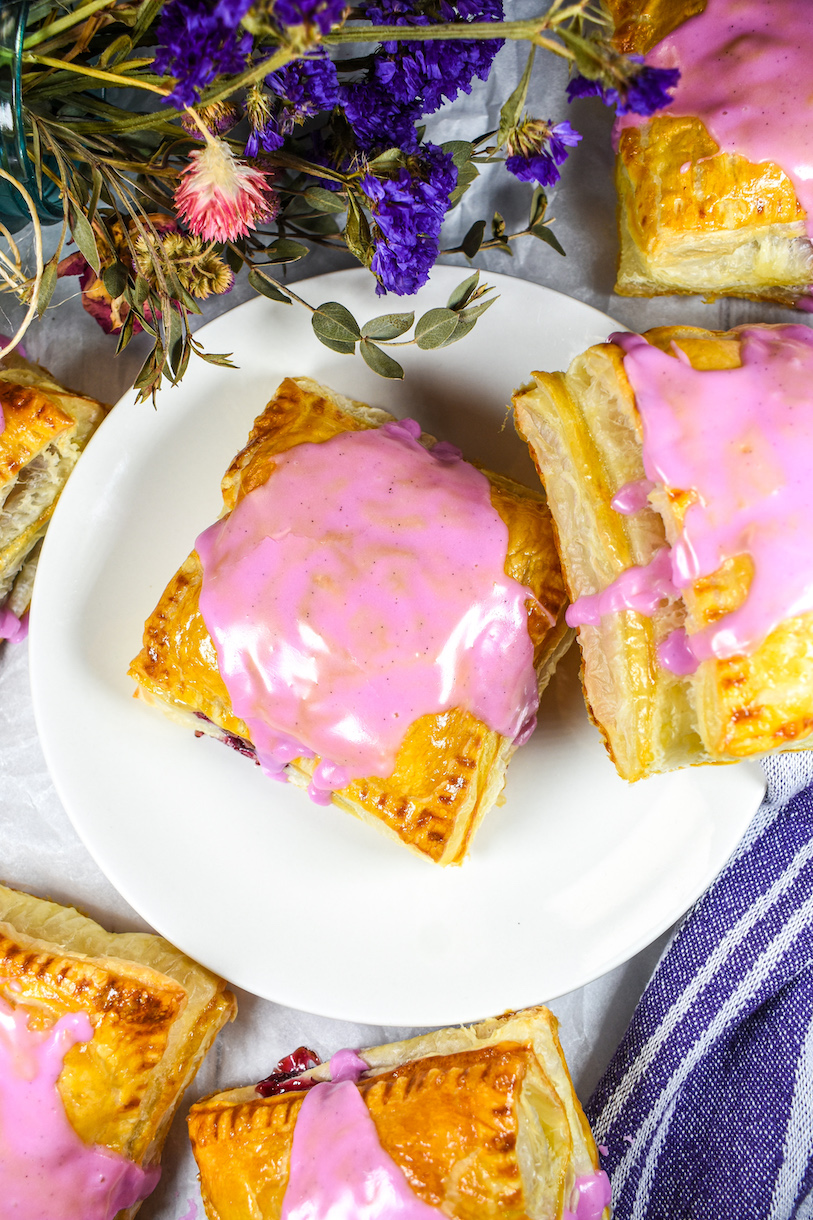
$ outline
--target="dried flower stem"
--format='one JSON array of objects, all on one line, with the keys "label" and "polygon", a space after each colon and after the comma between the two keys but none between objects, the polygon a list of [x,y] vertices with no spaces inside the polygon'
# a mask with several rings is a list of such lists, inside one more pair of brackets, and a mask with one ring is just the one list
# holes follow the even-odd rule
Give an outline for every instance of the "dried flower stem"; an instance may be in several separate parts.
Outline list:
[{"label": "dried flower stem", "polygon": [[[0,355],[6,355],[20,344],[37,311],[37,301],[44,270],[42,233],[35,205],[28,191],[6,171],[0,167],[0,178],[13,186],[21,195],[32,219],[36,268],[33,280],[24,280],[22,276],[22,267],[18,267],[20,277],[15,287],[17,294],[21,295],[23,291],[30,292],[28,308],[23,321],[8,344],[0,351]],[[5,226],[0,225],[0,231],[7,240],[19,259],[19,252]]]}]

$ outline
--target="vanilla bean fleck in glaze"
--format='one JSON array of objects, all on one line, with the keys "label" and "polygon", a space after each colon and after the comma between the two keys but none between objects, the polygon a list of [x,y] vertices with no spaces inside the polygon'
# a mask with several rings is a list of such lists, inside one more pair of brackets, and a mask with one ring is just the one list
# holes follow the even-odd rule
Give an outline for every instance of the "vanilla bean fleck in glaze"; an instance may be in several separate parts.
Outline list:
[{"label": "vanilla bean fleck in glaze", "polygon": [[[650,51],[645,62],[655,68],[679,68],[681,75],[666,113],[673,116],[693,116],[699,118],[722,151],[740,154],[753,163],[768,161],[779,165],[791,180],[805,213],[808,236],[813,237],[813,6],[809,0],[707,0],[706,10],[683,23]],[[618,129],[641,122],[634,115],[619,119]]]},{"label": "vanilla bean fleck in glaze", "polygon": [[[741,367],[701,371],[651,345],[638,335],[616,334],[610,338],[625,351],[624,366],[642,423],[643,463],[647,479],[671,492],[694,493],[673,546],[659,551],[647,569],[629,569],[601,593],[578,599],[567,613],[570,624],[597,622],[602,613],[627,607],[646,613],[647,571],[655,578],[647,584],[653,600],[670,598],[669,576],[676,592],[717,571],[727,560],[747,554],[754,570],[742,604],[693,634],[669,637],[659,652],[663,666],[686,674],[701,660],[751,654],[783,620],[813,611],[813,420],[813,330],[799,324],[777,327],[741,328]],[[634,582],[635,598],[627,591]],[[629,573],[645,575],[634,581]]]},{"label": "vanilla bean fleck in glaze", "polygon": [[200,606],[235,713],[245,721],[264,768],[277,775],[292,758],[320,756],[309,794],[323,800],[355,778],[391,775],[404,734],[417,717],[461,706],[507,738],[523,742],[533,729],[538,698],[527,618],[532,592],[504,574],[509,530],[491,504],[489,481],[448,444],[427,451],[419,442],[420,427],[412,420],[368,430],[344,432],[322,443],[304,443],[278,455],[269,481],[245,495],[228,517],[214,524],[196,541],[204,572]]}]

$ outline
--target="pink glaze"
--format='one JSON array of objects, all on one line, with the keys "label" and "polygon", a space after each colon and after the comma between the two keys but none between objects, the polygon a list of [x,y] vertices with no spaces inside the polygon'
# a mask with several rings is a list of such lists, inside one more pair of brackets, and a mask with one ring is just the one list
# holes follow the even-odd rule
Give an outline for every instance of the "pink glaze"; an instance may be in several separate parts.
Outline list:
[{"label": "pink glaze", "polygon": [[[680,590],[715,571],[727,560],[747,553],[755,570],[746,599],[736,610],[691,636],[676,634],[663,643],[660,654],[664,666],[682,674],[692,671],[694,661],[751,654],[782,620],[813,611],[813,426],[813,331],[799,324],[773,328],[742,328],[741,368],[699,371],[652,346],[638,335],[614,336],[625,350],[624,364],[643,424],[643,460],[647,477],[673,491],[694,491],[696,499],[685,512],[682,530],[671,551],[661,551],[646,570],[653,610],[668,586],[667,556],[673,585]],[[639,582],[640,569],[631,569],[600,594],[578,599],[568,614],[568,622],[596,622],[596,616],[626,606],[646,613],[647,581]]]},{"label": "pink glaze", "polygon": [[197,1220],[198,1214],[198,1208],[196,1200],[193,1198],[189,1198],[187,1210],[178,1220]]},{"label": "pink glaze", "polygon": [[[667,112],[673,116],[697,116],[723,151],[740,154],[753,162],[771,161],[779,165],[792,181],[798,198],[807,213],[807,233],[813,238],[813,90],[810,83],[813,58],[813,7],[810,0],[708,0],[705,11],[683,23],[648,53],[646,63],[659,68],[678,67],[681,75]],[[619,128],[641,122],[635,115],[620,118]]]},{"label": "pink glaze", "polygon": [[10,643],[19,643],[26,639],[28,634],[29,617],[27,612],[20,618],[7,607],[2,607],[0,611],[0,640],[6,640]]},{"label": "pink glaze", "polygon": [[687,632],[682,627],[673,631],[658,645],[657,654],[659,662],[664,669],[681,676],[685,676],[695,672],[699,663],[693,651]]},{"label": "pink glaze", "polygon": [[592,1174],[580,1177],[576,1181],[570,1201],[570,1210],[565,1210],[562,1215],[562,1220],[600,1220],[605,1207],[611,1204],[611,1186],[607,1174],[601,1169]]},{"label": "pink glaze", "polygon": [[672,567],[669,549],[665,547],[659,550],[647,565],[630,567],[624,571],[606,588],[598,593],[579,597],[565,612],[568,626],[597,625],[604,615],[624,610],[633,610],[651,616],[660,605],[679,596],[672,579]]},{"label": "pink glaze", "polygon": [[86,1013],[68,1013],[46,1031],[29,1030],[27,1010],[13,1007],[0,998],[0,1195],[2,1215],[21,1220],[112,1220],[118,1212],[146,1198],[156,1185],[161,1172],[156,1168],[146,1171],[108,1148],[84,1144],[69,1122],[56,1086],[65,1056],[74,1044],[90,1041],[94,1033]]},{"label": "pink glaze", "polygon": [[615,495],[611,502],[611,507],[621,515],[633,515],[648,506],[648,495],[653,489],[654,485],[649,479],[641,479],[624,484]]},{"label": "pink glaze", "polygon": [[441,1212],[421,1201],[411,1189],[403,1172],[380,1145],[375,1126],[355,1083],[367,1066],[353,1051],[340,1051],[329,1061],[333,1082],[317,1084],[305,1094],[294,1131],[288,1182],[282,1208],[282,1220],[440,1220]]},{"label": "pink glaze", "polygon": [[489,481],[447,444],[428,452],[419,443],[420,427],[412,420],[300,445],[278,456],[272,478],[243,498],[229,517],[207,529],[196,544],[204,569],[200,606],[236,714],[246,721],[263,767],[274,775],[296,756],[320,756],[310,792],[316,799],[360,776],[390,776],[406,729],[420,716],[462,706],[504,736],[522,743],[533,729],[538,698],[527,619],[531,591],[504,575],[508,530],[491,503]]}]

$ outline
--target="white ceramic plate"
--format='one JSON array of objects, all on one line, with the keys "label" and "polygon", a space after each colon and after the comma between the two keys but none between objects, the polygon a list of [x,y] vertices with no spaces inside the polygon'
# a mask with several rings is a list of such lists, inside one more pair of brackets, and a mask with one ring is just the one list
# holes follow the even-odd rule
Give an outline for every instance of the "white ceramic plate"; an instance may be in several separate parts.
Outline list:
[{"label": "white ceramic plate", "polygon": [[[535,368],[555,369],[615,328],[610,319],[573,299],[516,279],[489,275],[502,297],[464,341],[441,352],[402,348],[405,383],[383,382],[358,359],[334,354],[315,341],[306,311],[254,299],[210,324],[201,335],[210,351],[234,351],[239,372],[193,361],[181,387],[162,394],[157,412],[127,395],[96,434],[59,503],[42,553],[32,613],[31,650],[34,708],[49,767],[75,827],[104,872],[145,919],[194,958],[252,992],[292,1007],[356,1021],[415,1027],[454,1023],[538,1002],[578,987],[637,952],[682,913],[724,862],[761,800],[763,775],[756,765],[693,769],[629,786],[618,779],[584,710],[572,654],[543,698],[538,731],[510,764],[504,804],[488,814],[464,866],[441,871],[335,808],[317,808],[300,790],[268,780],[251,763],[211,739],[199,739],[133,699],[127,664],[140,648],[143,622],[197,535],[219,513],[219,478],[282,376],[310,375],[344,393],[407,415],[494,469],[526,479],[536,477],[504,411],[512,390]],[[375,299],[368,275],[353,270],[296,285],[313,305],[337,298],[362,320],[411,303]],[[416,303],[419,311],[444,302],[465,271],[439,267]]]}]

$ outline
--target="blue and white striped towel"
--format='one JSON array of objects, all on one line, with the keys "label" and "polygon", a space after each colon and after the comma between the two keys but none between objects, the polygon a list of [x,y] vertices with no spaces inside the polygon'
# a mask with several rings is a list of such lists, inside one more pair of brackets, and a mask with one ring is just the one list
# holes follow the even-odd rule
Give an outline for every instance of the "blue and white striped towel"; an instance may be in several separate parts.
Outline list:
[{"label": "blue and white striped towel", "polygon": [[586,1109],[598,1143],[607,1148],[602,1164],[611,1176],[616,1220],[813,1220],[813,752],[767,759],[768,794],[749,831],[715,882],[682,920],[639,1003],[625,1037]]}]

